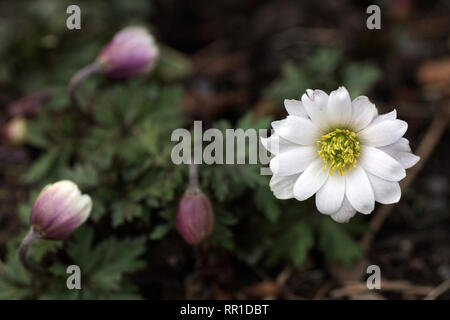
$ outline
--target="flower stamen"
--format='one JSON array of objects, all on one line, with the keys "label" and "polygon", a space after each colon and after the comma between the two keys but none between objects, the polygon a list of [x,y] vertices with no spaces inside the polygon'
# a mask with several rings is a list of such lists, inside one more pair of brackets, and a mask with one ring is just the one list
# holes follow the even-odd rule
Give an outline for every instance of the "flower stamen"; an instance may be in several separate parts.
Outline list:
[{"label": "flower stamen", "polygon": [[323,159],[325,172],[328,168],[331,177],[336,170],[340,175],[345,175],[347,172],[356,167],[357,159],[360,155],[359,151],[360,148],[356,133],[347,129],[335,129],[335,130],[321,137],[320,141],[317,141],[317,145],[321,148],[318,151],[319,156]]}]

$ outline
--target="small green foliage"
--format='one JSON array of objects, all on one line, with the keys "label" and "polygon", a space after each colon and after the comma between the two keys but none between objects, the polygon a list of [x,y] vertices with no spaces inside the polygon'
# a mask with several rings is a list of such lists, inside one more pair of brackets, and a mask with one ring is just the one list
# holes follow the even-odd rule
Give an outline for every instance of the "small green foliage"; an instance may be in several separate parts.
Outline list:
[{"label": "small green foliage", "polygon": [[362,257],[362,252],[359,246],[345,231],[342,226],[327,219],[321,219],[318,230],[319,230],[319,236],[318,243],[319,247],[324,253],[326,259],[331,262],[340,262],[345,265],[349,265],[357,259]]},{"label": "small green foliage", "polygon": [[263,212],[265,216],[270,222],[275,223],[277,222],[279,218],[282,213],[278,202],[273,196],[269,188],[261,186],[256,191],[254,195],[254,199],[256,207]]},{"label": "small green foliage", "polygon": [[[146,264],[141,256],[146,251],[145,242],[145,237],[139,237],[132,239],[124,239],[120,240],[115,237],[110,237],[94,246],[94,234],[93,230],[87,227],[83,227],[74,234],[67,247],[67,253],[70,258],[72,263],[80,267],[83,277],[83,289],[80,293],[82,297],[87,299],[98,298],[114,298],[125,293],[122,286],[128,286],[124,276],[142,269]],[[127,294],[131,296],[135,296],[135,288],[128,285],[131,290]]]},{"label": "small green foliage", "polygon": [[351,97],[356,97],[365,93],[367,90],[369,88],[381,78],[381,71],[377,67],[370,63],[350,63],[344,72],[344,77],[343,82],[344,86],[348,88]]},{"label": "small green foliage", "polygon": [[272,98],[278,103],[282,103],[286,99],[299,99],[302,93],[306,91],[308,81],[307,76],[302,66],[297,66],[290,62],[287,62],[282,66],[282,70],[280,79],[276,81],[268,91],[268,95]]},{"label": "small green foliage", "polygon": [[151,240],[158,240],[164,237],[172,228],[173,227],[169,224],[161,224],[157,226],[156,226],[154,230],[150,233],[150,236],[149,236]]},{"label": "small green foliage", "polygon": [[142,216],[144,211],[142,206],[129,201],[120,201],[113,204],[112,209],[112,226],[117,227],[121,225],[126,222],[131,222],[136,218]]},{"label": "small green foliage", "polygon": [[318,252],[330,263],[341,263],[347,265],[351,264],[361,257],[361,250],[359,245],[350,234],[359,233],[364,228],[364,224],[356,219],[347,224],[338,224],[327,216],[321,215],[314,209],[310,209],[312,204],[308,201],[299,203],[295,200],[285,201],[277,200],[281,213],[276,221],[272,221],[266,218],[263,220],[254,216],[244,222],[252,227],[248,230],[244,229],[243,233],[238,235],[239,249],[237,253],[242,259],[252,264],[263,263],[268,267],[273,267],[281,264],[290,263],[296,266],[301,266],[312,251]]},{"label": "small green foliage", "polygon": [[219,247],[223,247],[229,250],[233,250],[235,246],[234,238],[232,228],[234,226],[238,223],[238,219],[235,215],[228,211],[223,209],[218,205],[214,205],[215,220],[215,224],[213,233],[209,241],[211,244]]},{"label": "small green foliage", "polygon": [[7,248],[6,264],[0,261],[0,299],[28,299],[31,295],[31,282],[29,273],[25,270],[21,264],[20,264],[16,245],[18,245],[18,241],[9,241]]},{"label": "small green foliage", "polygon": [[346,61],[341,51],[337,49],[319,48],[303,63],[299,64],[291,62],[287,62],[283,65],[281,75],[272,85],[267,92],[268,96],[278,102],[281,106],[284,99],[300,99],[302,94],[308,89],[320,89],[329,92],[336,89],[341,85],[345,86],[353,99],[359,95],[364,94],[381,78],[381,72],[377,66],[369,62],[350,62]]},{"label": "small green foliage", "polygon": [[273,246],[268,258],[267,263],[271,265],[286,259],[291,260],[294,265],[298,266],[305,262],[308,252],[314,247],[314,234],[311,225],[301,220],[299,220],[286,228],[282,233],[282,234],[275,239]]},{"label": "small green foliage", "polygon": [[47,175],[52,168],[56,161],[58,157],[58,150],[55,148],[49,151],[38,158],[33,164],[25,173],[22,177],[23,183],[35,183],[43,179],[43,177]]}]

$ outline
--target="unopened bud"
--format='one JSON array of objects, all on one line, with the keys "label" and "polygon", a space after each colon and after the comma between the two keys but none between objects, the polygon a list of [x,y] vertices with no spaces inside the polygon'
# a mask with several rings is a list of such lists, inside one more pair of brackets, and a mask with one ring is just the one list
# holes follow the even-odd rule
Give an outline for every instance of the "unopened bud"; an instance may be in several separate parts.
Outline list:
[{"label": "unopened bud", "polygon": [[46,186],[41,192],[37,198],[33,206],[30,218],[30,222],[33,230],[45,239],[58,240],[64,240],[68,238],[72,232],[82,224],[88,217],[92,208],[92,203],[91,198],[87,195],[82,195],[77,185],[69,180],[64,180]]},{"label": "unopened bud", "polygon": [[200,191],[190,192],[188,189],[182,197],[178,206],[176,218],[176,222],[177,230],[186,242],[190,244],[198,244],[207,238],[212,233],[214,222],[214,214],[211,202],[210,201],[207,196]]},{"label": "unopened bud", "polygon": [[150,71],[154,65],[159,54],[159,50],[152,35],[143,27],[129,27],[124,29],[115,35],[112,40],[99,54],[97,61],[103,71],[108,77],[117,79],[122,78],[127,78],[132,76],[144,74]]},{"label": "unopened bud", "polygon": [[211,202],[207,196],[201,191],[199,186],[198,169],[197,164],[191,163],[189,167],[189,186],[179,202],[176,218],[176,222],[177,230],[186,242],[193,245],[198,244],[207,238],[212,232],[214,224],[214,214]]},{"label": "unopened bud", "polygon": [[7,139],[12,144],[18,145],[21,144],[25,141],[27,128],[27,120],[21,117],[16,117],[6,124],[4,131]]},{"label": "unopened bud", "polygon": [[18,99],[13,101],[6,106],[6,112],[8,116],[12,117],[16,117],[20,116],[24,117],[37,115],[47,102],[48,103],[53,98],[54,94],[52,90],[46,89],[48,90],[41,90],[22,97]]}]

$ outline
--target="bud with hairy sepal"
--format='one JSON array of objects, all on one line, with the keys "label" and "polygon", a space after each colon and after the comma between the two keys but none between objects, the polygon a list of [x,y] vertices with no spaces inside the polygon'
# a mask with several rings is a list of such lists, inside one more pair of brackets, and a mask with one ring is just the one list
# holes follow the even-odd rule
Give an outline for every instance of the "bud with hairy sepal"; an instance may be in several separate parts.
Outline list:
[{"label": "bud with hairy sepal", "polygon": [[159,54],[159,50],[152,35],[143,27],[128,27],[116,34],[112,40],[100,53],[97,59],[97,63],[101,66],[102,71],[110,78],[121,79],[144,74],[150,71],[155,64]]},{"label": "bud with hairy sepal", "polygon": [[71,79],[68,86],[68,91],[72,101],[75,101],[74,93],[79,84],[84,79],[93,74],[101,73],[112,79],[124,79],[145,74],[153,68],[159,55],[159,49],[155,42],[154,37],[143,27],[127,27],[116,34],[113,38],[100,52],[95,62],[79,70]]},{"label": "bud with hairy sepal", "polygon": [[66,240],[72,233],[76,229],[87,219],[90,214],[92,207],[92,203],[91,198],[87,195],[82,195],[77,185],[71,181],[66,180],[47,185],[38,196],[32,208],[30,219],[31,228],[23,240],[19,248],[19,259],[23,266],[30,272],[38,276],[48,274],[48,271],[37,265],[28,259],[27,254],[28,250],[33,243],[39,239],[54,240]]},{"label": "bud with hairy sepal", "polygon": [[37,198],[33,206],[30,218],[30,222],[33,230],[39,234],[43,239],[60,240],[64,240],[88,218],[92,208],[92,203],[91,198],[87,195],[82,195],[77,185],[69,180],[64,180],[46,186],[41,192]]},{"label": "bud with hairy sepal", "polygon": [[193,245],[199,244],[208,238],[212,231],[214,226],[214,214],[212,205],[209,199],[200,189],[198,183],[198,173],[196,164],[191,164],[189,168],[190,170],[190,183],[188,188],[182,197],[179,203],[176,216],[176,222],[177,230],[186,242]]},{"label": "bud with hairy sepal", "polygon": [[176,219],[177,230],[186,242],[193,245],[198,244],[205,240],[212,232],[214,223],[214,215],[211,203],[207,196],[201,192],[196,192],[192,193],[187,191],[181,199],[178,207]]},{"label": "bud with hairy sepal", "polygon": [[5,125],[4,130],[4,134],[9,143],[13,144],[14,145],[18,145],[22,144],[25,140],[26,139],[27,123],[26,119],[21,117],[16,117],[11,120]]}]

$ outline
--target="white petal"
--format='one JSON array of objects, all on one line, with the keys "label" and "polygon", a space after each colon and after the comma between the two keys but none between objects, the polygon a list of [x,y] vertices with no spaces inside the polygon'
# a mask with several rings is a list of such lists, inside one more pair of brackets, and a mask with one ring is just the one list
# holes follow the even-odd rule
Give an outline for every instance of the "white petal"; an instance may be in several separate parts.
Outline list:
[{"label": "white petal", "polygon": [[84,201],[88,204],[84,206],[83,205],[83,209],[80,213],[80,216],[82,216],[82,222],[84,222],[89,216],[91,212],[93,204],[91,199],[89,195],[83,195],[82,200],[83,201]]},{"label": "white petal", "polygon": [[294,195],[297,200],[302,201],[307,199],[316,193],[322,186],[325,182],[329,175],[327,170],[323,170],[323,160],[319,158],[311,163],[308,167],[300,176],[296,182],[294,186]]},{"label": "white petal", "polygon": [[336,90],[331,92],[329,97],[327,109],[328,117],[331,125],[338,126],[345,126],[349,124],[351,120],[352,116],[352,108],[350,96],[347,90],[343,87],[340,87]]},{"label": "white petal", "polygon": [[352,105],[352,115],[351,126],[353,130],[357,132],[363,129],[369,125],[377,114],[377,110],[374,104],[365,96],[360,96],[353,100]]},{"label": "white petal", "polygon": [[372,212],[374,208],[375,204],[374,193],[371,185],[366,173],[364,169],[358,166],[346,174],[346,180],[345,193],[347,198],[351,204],[353,208],[360,212],[364,214],[368,214]]},{"label": "white petal", "polygon": [[73,182],[69,180],[61,180],[51,185],[51,188],[55,190],[57,190],[62,193],[66,193],[68,194],[74,192],[78,195],[81,195],[81,193],[77,185]]},{"label": "white petal", "polygon": [[345,196],[342,205],[339,210],[335,213],[331,215],[331,218],[337,222],[342,223],[347,222],[356,214],[356,210],[352,207],[350,203],[346,197]]},{"label": "white petal", "polygon": [[406,131],[408,126],[406,122],[401,120],[385,120],[387,121],[378,122],[369,126],[358,133],[358,137],[359,141],[363,144],[372,146],[377,147],[385,146],[393,143],[399,140],[403,136]]},{"label": "white petal", "polygon": [[400,163],[390,156],[384,152],[374,147],[366,146],[361,146],[360,153],[361,155],[358,160],[359,165],[369,172],[383,179],[390,181],[398,181],[402,179],[406,176],[405,170]]},{"label": "white petal", "polygon": [[41,228],[46,228],[53,220],[53,218],[61,214],[61,210],[68,207],[72,203],[76,202],[81,196],[81,193],[77,186],[72,182],[67,180],[63,180],[58,182],[48,185],[40,193],[33,206],[33,212],[31,217],[33,225],[34,224],[40,225]]},{"label": "white petal", "polygon": [[420,159],[420,157],[413,154],[409,145],[409,141],[405,138],[401,138],[400,140],[390,145],[385,146],[379,148],[381,150],[389,155],[396,160],[406,169],[410,168],[416,164]]},{"label": "white petal", "polygon": [[372,123],[370,124],[374,124],[388,120],[393,120],[397,119],[397,112],[394,108],[394,110],[388,113],[379,115],[373,119]]},{"label": "white petal", "polygon": [[270,168],[273,173],[282,176],[287,176],[304,171],[309,165],[313,161],[318,158],[317,147],[313,146],[300,146],[291,150],[281,153],[273,158],[270,162]]},{"label": "white petal", "polygon": [[265,138],[261,137],[261,142],[265,149],[271,152],[272,154],[277,155],[284,152],[300,147],[301,145],[293,143],[279,136],[278,134],[274,133],[269,138]]},{"label": "white petal", "polygon": [[336,212],[342,205],[343,200],[345,192],[345,176],[336,175],[332,176],[329,176],[327,180],[324,184],[319,190],[316,195],[316,204],[317,208],[321,213],[326,214],[332,214]]},{"label": "white petal", "polygon": [[299,174],[283,177],[275,175],[273,175],[270,181],[270,187],[276,198],[284,200],[289,199],[294,197],[293,191],[294,187],[294,185],[299,176]]},{"label": "white petal", "polygon": [[56,218],[52,220],[50,224],[45,228],[45,232],[50,234],[56,231],[56,229],[60,228],[62,224],[72,221],[75,219],[81,224],[89,217],[92,207],[92,201],[89,195],[83,195],[76,198],[63,209]]},{"label": "white petal", "polygon": [[375,201],[384,204],[389,204],[396,203],[400,200],[401,194],[401,190],[398,182],[394,182],[385,180],[371,174],[367,173],[368,177],[373,189],[375,197]]},{"label": "white petal", "polygon": [[303,106],[302,102],[297,100],[291,99],[285,99],[284,102],[285,109],[287,110],[288,114],[305,118],[309,117],[308,116]]},{"label": "white petal", "polygon": [[285,119],[281,120],[272,122],[272,126],[276,133],[282,137],[294,143],[305,145],[315,145],[316,141],[320,140],[320,134],[316,126],[308,119],[302,118],[295,116],[289,116]]},{"label": "white petal", "polygon": [[328,95],[321,90],[314,90],[308,89],[306,94],[302,94],[302,101],[304,108],[311,119],[311,120],[318,128],[322,129],[328,127],[329,123],[327,113]]}]

